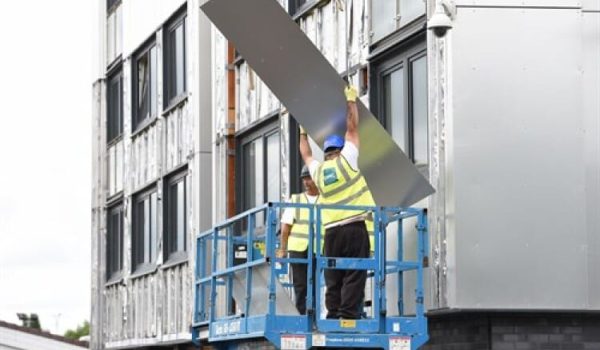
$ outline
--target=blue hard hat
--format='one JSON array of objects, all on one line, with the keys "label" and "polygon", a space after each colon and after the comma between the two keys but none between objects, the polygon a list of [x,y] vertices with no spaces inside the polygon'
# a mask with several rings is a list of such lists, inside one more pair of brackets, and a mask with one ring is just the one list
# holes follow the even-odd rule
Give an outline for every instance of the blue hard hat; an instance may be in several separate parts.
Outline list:
[{"label": "blue hard hat", "polygon": [[324,152],[326,153],[334,149],[342,149],[344,146],[344,142],[345,144],[344,138],[340,137],[339,135],[333,134],[334,135],[330,135],[325,139],[324,146]]}]

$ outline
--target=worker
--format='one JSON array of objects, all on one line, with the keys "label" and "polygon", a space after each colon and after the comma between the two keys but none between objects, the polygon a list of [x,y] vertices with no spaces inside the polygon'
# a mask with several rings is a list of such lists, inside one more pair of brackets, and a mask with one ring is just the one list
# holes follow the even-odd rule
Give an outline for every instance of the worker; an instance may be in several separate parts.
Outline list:
[{"label": "worker", "polygon": [[[289,258],[298,258],[307,259],[308,257],[310,208],[297,208],[289,207],[284,210],[281,221],[282,225],[280,243],[280,248],[277,253],[278,257],[283,258],[286,251],[289,253]],[[291,265],[296,307],[300,314],[306,314],[306,301],[308,284],[307,273],[307,264],[301,263],[292,263]],[[290,203],[305,204],[314,204],[318,201],[319,194],[318,190],[310,175],[308,168],[304,166],[301,171],[300,176],[303,184],[304,192],[292,195],[290,199]],[[313,261],[313,281],[315,277],[315,267]],[[314,301],[314,287],[312,293]]]},{"label": "worker", "polygon": [[[365,180],[358,168],[359,144],[357,97],[357,89],[349,86],[345,90],[347,105],[346,128],[345,139],[338,135],[331,135],[326,138],[324,144],[325,160],[321,163],[313,158],[305,129],[301,129],[300,144],[300,152],[320,193],[319,204],[357,206],[375,206],[374,200]],[[372,213],[362,210],[346,210],[322,209],[322,221],[325,228],[324,255],[330,257],[369,258],[371,247],[366,221],[370,225],[372,231]],[[327,288],[325,298],[328,318],[359,319],[362,313],[361,307],[367,275],[367,270],[347,270],[325,269],[324,275]]]}]

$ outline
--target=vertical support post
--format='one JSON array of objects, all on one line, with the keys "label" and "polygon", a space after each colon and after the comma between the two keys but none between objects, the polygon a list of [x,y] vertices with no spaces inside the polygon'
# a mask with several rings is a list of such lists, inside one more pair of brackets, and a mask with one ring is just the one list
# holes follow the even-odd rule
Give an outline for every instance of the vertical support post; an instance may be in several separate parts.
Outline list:
[{"label": "vertical support post", "polygon": [[[226,229],[227,238],[226,257],[226,268],[231,268],[233,265],[234,255],[233,236],[232,227],[230,224]],[[226,285],[227,293],[226,307],[228,316],[232,312],[233,290],[233,274],[228,274],[226,277]]]},{"label": "vertical support post", "polygon": [[[245,300],[246,302],[244,310],[244,317],[246,325],[244,329],[248,329],[248,318],[250,314],[251,299],[252,291],[252,268],[247,265],[245,270],[246,272],[246,291]],[[247,247],[246,249],[247,253],[247,257],[246,264],[247,264],[254,260],[253,247],[252,240],[253,240],[255,225],[255,213],[250,213],[248,219],[248,224],[246,240]]]},{"label": "vertical support post", "polygon": [[374,271],[375,284],[375,292],[373,300],[373,317],[378,320],[379,320],[380,332],[385,331],[385,302],[386,298],[385,285],[385,234],[382,230],[381,219],[381,207],[376,207],[374,213],[374,236],[375,252],[374,257],[377,264],[377,271]]},{"label": "vertical support post", "polygon": [[313,291],[317,291],[314,289],[315,283],[315,274],[313,274],[314,254],[315,240],[314,213],[313,207],[309,211],[309,233],[308,238],[307,271],[307,289],[306,306],[307,314],[311,314],[315,310],[313,296]]},{"label": "vertical support post", "polygon": [[321,307],[322,303],[321,296],[321,275],[323,270],[322,267],[322,255],[321,253],[322,249],[321,240],[325,233],[321,231],[322,227],[321,222],[321,208],[318,204],[316,207],[316,247],[317,245],[316,254],[316,267],[315,290],[316,301],[315,302],[315,319],[318,326],[321,314]]},{"label": "vertical support post", "polygon": [[[398,311],[400,316],[403,316],[404,312],[404,300],[403,285],[404,287],[403,278],[403,272],[401,268],[399,268],[398,275],[398,282],[397,286],[398,290]],[[397,222],[398,226],[397,233],[398,236],[397,241],[397,261],[402,262],[404,261],[403,254],[403,220],[401,217]]]},{"label": "vertical support post", "polygon": [[195,263],[196,261],[195,278],[195,292],[194,296],[195,300],[195,305],[194,322],[199,322],[205,320],[205,285],[199,283],[199,279],[204,278],[205,276],[205,256],[200,256],[205,250],[204,246],[205,242],[204,237],[197,239],[196,246]]},{"label": "vertical support post", "polygon": [[275,242],[274,235],[276,228],[276,218],[275,207],[270,203],[267,208],[267,217],[266,248],[266,257],[270,262],[269,267],[269,279],[268,286],[269,294],[268,315],[267,319],[268,323],[276,313],[276,268],[274,260],[271,258],[275,256]]},{"label": "vertical support post", "polygon": [[423,263],[427,255],[426,252],[426,244],[427,224],[427,214],[425,208],[419,211],[417,228],[418,232],[418,260],[417,279],[416,300],[416,311],[417,321],[419,325],[419,329],[421,329],[425,326],[424,311],[424,299],[423,274],[424,265]]},{"label": "vertical support post", "polygon": [[213,229],[212,240],[212,247],[213,251],[212,253],[211,274],[211,285],[210,308],[210,314],[209,318],[211,323],[214,322],[216,317],[215,312],[217,293],[217,278],[215,274],[217,270],[218,244],[218,237],[219,231],[216,227]]}]

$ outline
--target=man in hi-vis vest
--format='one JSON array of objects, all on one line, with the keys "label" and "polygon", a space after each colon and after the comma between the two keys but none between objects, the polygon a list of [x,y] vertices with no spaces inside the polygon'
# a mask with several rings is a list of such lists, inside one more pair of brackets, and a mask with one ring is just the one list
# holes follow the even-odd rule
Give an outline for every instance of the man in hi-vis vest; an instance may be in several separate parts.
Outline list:
[{"label": "man in hi-vis vest", "polygon": [[[300,144],[300,152],[320,193],[319,204],[338,205],[375,206],[374,201],[366,182],[358,168],[359,145],[358,112],[356,104],[357,92],[355,87],[346,87],[345,92],[347,103],[347,111],[345,139],[337,135],[331,135],[326,138],[324,143],[325,161],[321,163],[314,159],[307,138],[306,132],[301,129]],[[371,246],[368,230],[373,231],[372,213],[361,210],[345,210],[323,209],[322,220],[325,230],[324,255],[332,257],[369,258]],[[364,298],[364,292],[367,275],[366,270],[341,270],[325,269],[324,274],[327,288],[325,302],[328,311],[327,318],[357,319],[361,317],[360,307]]]},{"label": "man in hi-vis vest", "polygon": [[[278,257],[283,257],[287,250],[290,258],[301,258],[306,259],[308,256],[309,216],[310,209],[298,208],[286,208],[282,216],[281,223],[282,223],[280,248],[277,253]],[[307,264],[290,264],[292,269],[292,277],[294,289],[296,307],[300,314],[306,314],[307,280]],[[300,174],[305,192],[291,195],[290,203],[313,204],[318,200],[319,193],[310,175],[308,168],[304,166]],[[314,301],[314,292],[312,292],[313,298]],[[313,269],[313,279],[315,274]]]}]

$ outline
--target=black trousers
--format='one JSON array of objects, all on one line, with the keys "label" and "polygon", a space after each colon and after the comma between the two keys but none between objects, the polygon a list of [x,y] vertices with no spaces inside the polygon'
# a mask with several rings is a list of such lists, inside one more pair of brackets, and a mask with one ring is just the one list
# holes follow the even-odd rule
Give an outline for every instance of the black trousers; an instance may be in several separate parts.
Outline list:
[{"label": "black trousers", "polygon": [[[296,307],[300,314],[305,315],[306,313],[306,303],[308,284],[308,278],[307,274],[308,268],[307,264],[299,264],[291,263],[292,275],[292,279],[294,290]],[[304,252],[289,251],[289,258],[299,258],[306,259],[308,256],[308,250],[302,251]],[[316,265],[316,260],[313,259],[313,281],[316,279]],[[312,296],[313,303],[315,302],[314,281],[313,283]]]},{"label": "black trousers", "polygon": [[[328,312],[327,318],[336,318],[359,319],[362,311],[360,309],[364,296],[364,292],[367,276],[367,270],[342,270],[324,269],[324,275],[327,288],[325,297],[325,301]],[[325,256],[332,257],[368,258],[370,254],[370,244],[367,230],[364,221],[360,221],[332,228],[326,230],[324,248]]]}]

